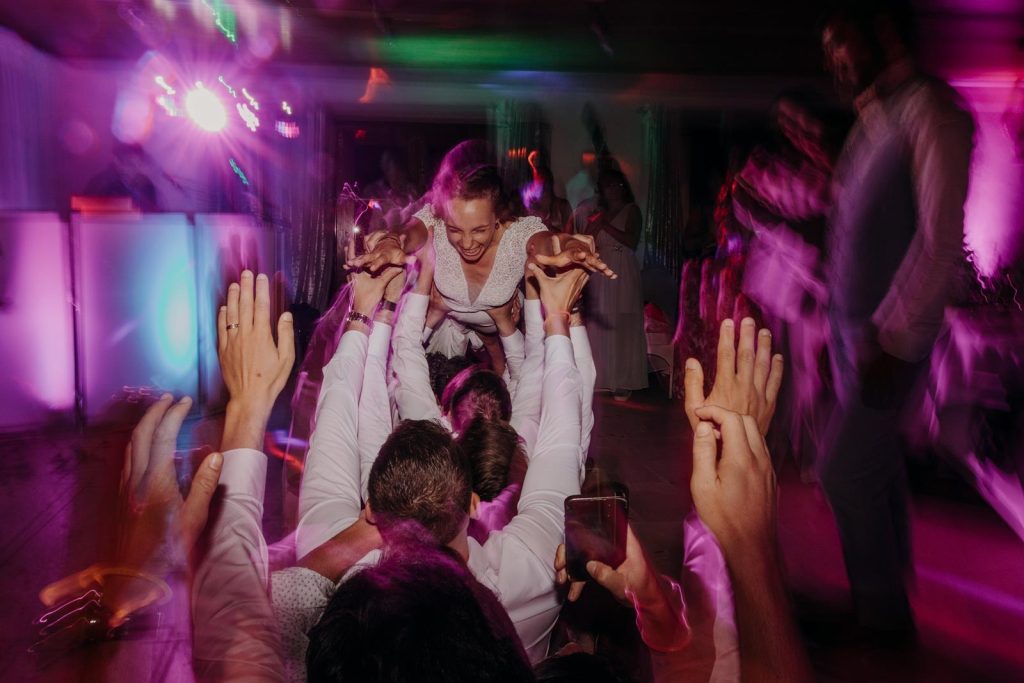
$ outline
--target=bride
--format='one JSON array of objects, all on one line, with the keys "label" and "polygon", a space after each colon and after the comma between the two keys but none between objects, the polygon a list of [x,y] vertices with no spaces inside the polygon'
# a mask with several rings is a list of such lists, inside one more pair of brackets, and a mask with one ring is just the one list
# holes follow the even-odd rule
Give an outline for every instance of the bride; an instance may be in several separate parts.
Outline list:
[{"label": "bride", "polygon": [[429,243],[435,252],[434,287],[447,318],[435,332],[430,349],[452,357],[464,353],[468,343],[484,343],[494,357],[497,327],[489,311],[502,308],[520,295],[518,288],[528,257],[543,266],[554,268],[582,267],[614,279],[616,275],[594,250],[592,241],[562,235],[561,250],[552,248],[552,235],[538,217],[516,215],[496,167],[489,159],[485,144],[480,141],[463,141],[446,154],[433,181],[428,202],[398,233],[390,233],[378,241],[372,251],[346,263],[351,268],[363,268],[375,272],[392,265],[404,266],[409,256]]}]

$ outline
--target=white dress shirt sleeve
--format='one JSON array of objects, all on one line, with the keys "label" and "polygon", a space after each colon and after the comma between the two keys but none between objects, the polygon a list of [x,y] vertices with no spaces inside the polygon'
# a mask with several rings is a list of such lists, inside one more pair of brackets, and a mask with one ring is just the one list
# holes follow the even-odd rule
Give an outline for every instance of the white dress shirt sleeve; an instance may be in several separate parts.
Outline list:
[{"label": "white dress shirt sleeve", "polygon": [[441,412],[430,384],[429,367],[421,340],[430,299],[428,295],[411,292],[404,298],[392,338],[393,350],[391,364],[394,397],[399,415],[404,420],[440,420]]},{"label": "white dress shirt sleeve", "polygon": [[502,531],[492,533],[482,546],[471,545],[469,566],[481,581],[495,590],[509,614],[532,661],[538,661],[546,654],[547,640],[561,608],[554,582],[553,560],[557,545],[562,542],[564,530],[564,501],[567,496],[579,493],[580,432],[581,428],[579,404],[580,378],[574,362],[570,340],[564,336],[551,336],[544,341],[545,351],[540,430],[535,452],[531,455],[521,494],[518,513]]},{"label": "white dress shirt sleeve", "polygon": [[526,331],[524,346],[527,354],[521,370],[521,378],[512,396],[512,408],[510,423],[522,440],[525,452],[529,455],[533,453],[540,425],[541,402],[545,361],[543,319],[539,300],[525,300],[524,305],[524,314],[526,321]]},{"label": "white dress shirt sleeve", "polygon": [[299,520],[296,531],[296,552],[299,559],[356,521],[361,510],[361,482],[357,435],[358,406],[362,385],[369,338],[358,330],[344,333],[335,355],[324,369],[324,378],[317,406],[316,426],[312,435],[299,497]]},{"label": "white dress shirt sleeve", "polygon": [[499,337],[506,360],[505,378],[510,395],[514,395],[517,386],[521,378],[522,368],[525,361],[525,338],[522,332],[517,329],[511,335]]},{"label": "white dress shirt sleeve", "polygon": [[370,335],[362,388],[359,401],[358,434],[358,444],[360,456],[361,490],[362,499],[366,501],[369,474],[380,448],[389,436],[393,428],[386,374],[387,357],[391,339],[391,326],[380,322],[375,322]]},{"label": "white dress shirt sleeve", "polygon": [[197,569],[192,588],[193,644],[194,666],[198,680],[241,680],[280,681],[284,679],[280,655],[280,641],[268,591],[268,565],[267,548],[261,527],[267,466],[266,455],[253,449],[235,449],[225,452],[219,484],[224,493],[221,508],[210,520],[208,552]]},{"label": "white dress shirt sleeve", "polygon": [[580,472],[581,484],[585,475],[585,463],[589,449],[592,431],[595,423],[593,407],[594,390],[596,382],[596,368],[588,334],[585,325],[570,327],[570,338],[572,343],[575,361],[580,374],[581,442],[581,455]]}]

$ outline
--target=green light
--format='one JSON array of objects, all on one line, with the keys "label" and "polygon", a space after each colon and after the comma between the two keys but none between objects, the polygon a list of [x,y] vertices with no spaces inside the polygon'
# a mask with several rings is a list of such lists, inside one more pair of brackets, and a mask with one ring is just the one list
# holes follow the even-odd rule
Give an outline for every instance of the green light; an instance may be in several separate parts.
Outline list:
[{"label": "green light", "polygon": [[522,69],[549,69],[552,64],[579,58],[583,51],[579,47],[528,36],[464,34],[446,34],[439,35],[397,36],[391,39],[377,41],[375,48],[384,59],[380,60],[385,63],[422,67],[451,67],[506,68],[512,65]]}]

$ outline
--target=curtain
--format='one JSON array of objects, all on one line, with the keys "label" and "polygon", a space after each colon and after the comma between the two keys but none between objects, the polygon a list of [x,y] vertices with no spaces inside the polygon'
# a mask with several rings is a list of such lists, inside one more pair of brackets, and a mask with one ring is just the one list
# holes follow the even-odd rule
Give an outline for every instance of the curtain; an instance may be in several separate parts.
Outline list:
[{"label": "curtain", "polygon": [[687,180],[686,175],[686,148],[680,114],[658,106],[650,106],[644,110],[645,152],[644,160],[647,166],[648,188],[646,211],[643,224],[644,260],[645,267],[662,267],[678,279],[682,264]]},{"label": "curtain", "polygon": [[12,32],[0,28],[0,152],[0,210],[54,210],[58,208],[58,189],[55,184],[52,165],[56,155],[55,140],[59,137],[54,133],[53,117],[55,97],[55,65],[49,57],[37,51]]},{"label": "curtain", "polygon": [[494,146],[498,157],[498,166],[508,190],[516,190],[532,179],[532,173],[527,158],[530,151],[537,150],[541,155],[542,160],[546,160],[548,147],[549,129],[544,123],[540,108],[537,104],[512,100],[504,100],[495,106],[493,113]]},{"label": "curtain", "polygon": [[268,185],[266,193],[272,215],[284,231],[282,260],[293,303],[307,305],[321,312],[328,307],[335,256],[334,231],[334,141],[333,126],[324,110],[318,109],[300,118],[300,136],[289,140],[276,135],[272,154],[265,155],[263,173]]}]

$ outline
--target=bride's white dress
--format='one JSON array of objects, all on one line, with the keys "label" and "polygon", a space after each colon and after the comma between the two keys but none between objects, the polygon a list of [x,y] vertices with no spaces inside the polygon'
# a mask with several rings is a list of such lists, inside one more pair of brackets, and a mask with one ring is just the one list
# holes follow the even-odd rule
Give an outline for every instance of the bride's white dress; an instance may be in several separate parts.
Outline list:
[{"label": "bride's white dress", "polygon": [[427,352],[438,352],[450,357],[464,354],[469,343],[479,348],[480,341],[475,332],[492,333],[497,330],[486,310],[506,304],[513,296],[519,295],[518,286],[522,279],[527,256],[526,245],[532,235],[548,230],[539,218],[532,216],[523,217],[508,225],[500,239],[492,268],[484,285],[475,299],[471,301],[460,255],[447,238],[444,221],[435,216],[429,203],[414,215],[429,229],[435,253],[434,285],[451,312],[432,334]]}]

